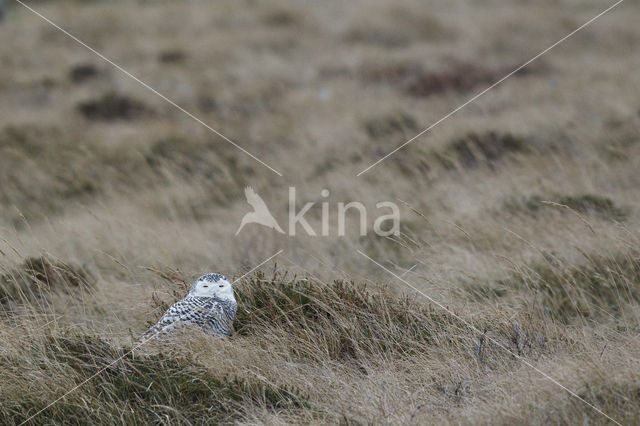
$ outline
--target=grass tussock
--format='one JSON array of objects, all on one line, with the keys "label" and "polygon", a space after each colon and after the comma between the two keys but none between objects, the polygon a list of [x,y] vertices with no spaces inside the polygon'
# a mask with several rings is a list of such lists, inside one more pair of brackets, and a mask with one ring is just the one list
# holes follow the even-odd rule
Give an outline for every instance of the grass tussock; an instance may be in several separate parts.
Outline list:
[{"label": "grass tussock", "polygon": [[72,67],[69,72],[69,80],[74,83],[79,84],[89,81],[93,80],[100,76],[100,72],[98,68],[94,65],[90,63],[83,64],[79,64]]},{"label": "grass tussock", "polygon": [[392,136],[412,136],[419,131],[419,127],[415,118],[408,114],[403,112],[397,112],[386,115],[371,118],[365,121],[364,126],[367,135],[372,139],[381,139],[388,138]]},{"label": "grass tussock", "polygon": [[457,163],[464,168],[472,168],[484,164],[494,166],[495,162],[510,154],[517,153],[525,153],[531,150],[525,139],[508,133],[500,133],[492,131],[480,134],[472,133],[450,143],[449,149],[450,155],[453,154],[457,160]]},{"label": "grass tussock", "polygon": [[580,319],[603,319],[620,318],[630,309],[635,309],[640,303],[640,255],[636,250],[627,254],[610,257],[599,255],[589,256],[585,265],[569,266],[555,258],[549,258],[547,262],[533,264],[523,268],[511,278],[497,283],[497,289],[525,289],[533,294],[536,304],[555,321],[567,323]]},{"label": "grass tussock", "polygon": [[565,205],[572,209],[581,213],[590,214],[594,214],[605,219],[614,220],[624,220],[628,215],[628,211],[624,208],[616,206],[612,200],[603,196],[588,194],[580,194],[582,195],[570,196],[572,195],[556,197],[556,202],[560,204]]},{"label": "grass tussock", "polygon": [[[436,175],[438,170],[449,171],[461,171],[477,169],[483,167],[496,171],[501,162],[509,159],[514,160],[519,156],[534,152],[534,148],[527,137],[505,132],[489,131],[481,133],[471,132],[461,137],[453,139],[442,148],[432,150],[421,156],[417,156],[400,151],[396,164],[404,174],[411,176],[417,174],[425,176]],[[396,120],[393,127],[387,125],[385,129],[396,129],[401,125]],[[416,134],[411,131],[407,131],[405,136],[411,137]],[[405,130],[409,127],[406,122],[402,124]]]},{"label": "grass tussock", "polygon": [[28,258],[19,267],[0,275],[0,306],[8,310],[12,304],[37,304],[38,300],[45,298],[52,293],[65,293],[72,296],[83,290],[93,286],[95,279],[85,268],[64,263],[45,256]]},{"label": "grass tussock", "polygon": [[77,109],[86,119],[94,121],[102,121],[133,120],[153,116],[156,112],[144,103],[129,96],[110,91],[96,99],[84,101],[78,104]]},{"label": "grass tussock", "polygon": [[488,85],[498,80],[502,75],[501,70],[492,70],[476,64],[466,63],[459,63],[446,70],[431,72],[425,72],[413,77],[411,81],[407,84],[406,91],[413,96],[420,97],[426,97],[450,91],[465,92],[471,90],[480,85]]},{"label": "grass tussock", "polygon": [[[579,395],[580,397],[590,401],[594,401],[598,406],[604,409],[606,413],[615,413],[617,420],[624,424],[637,424],[637,407],[640,406],[640,384],[629,377],[617,378],[611,380],[595,379],[591,380],[585,384],[585,388]],[[592,421],[596,422],[600,420],[591,414]]]},{"label": "grass tussock", "polygon": [[[263,274],[259,274],[237,289],[239,311],[235,324],[236,332],[240,335],[249,335],[271,329],[285,330],[298,344],[292,350],[303,356],[317,353],[318,348],[332,359],[356,358],[368,354],[378,354],[386,352],[396,355],[418,353],[430,345],[436,345],[450,327],[455,327],[460,322],[446,313],[433,311],[423,304],[405,297],[399,298],[384,291],[370,291],[363,285],[357,285],[352,282],[337,281],[330,284],[324,284],[304,279],[276,275],[268,279]],[[305,353],[305,346],[311,350]]]},{"label": "grass tussock", "polygon": [[[368,81],[379,84],[381,83],[396,87],[412,97],[423,98],[451,93],[466,93],[483,86],[489,86],[513,70],[517,66],[489,67],[479,63],[461,62],[455,62],[441,69],[435,70],[427,70],[421,65],[414,63],[405,63],[399,63],[365,68],[363,75]],[[543,73],[546,69],[546,64],[539,65],[527,68],[514,75],[518,77]]]},{"label": "grass tussock", "polygon": [[[69,388],[86,380],[92,378],[81,390],[60,401],[31,421],[34,425],[44,420],[56,423],[79,424],[88,422],[106,424],[111,423],[146,424],[158,422],[180,423],[197,419],[206,423],[231,423],[242,416],[245,407],[258,404],[275,413],[308,407],[307,398],[292,386],[277,386],[258,380],[220,375],[200,365],[186,354],[145,354],[133,353],[127,348],[119,348],[98,337],[75,334],[49,336],[25,349],[20,356],[0,355],[2,383],[12,383],[0,389],[0,421],[5,424],[20,423],[44,408],[61,391],[58,386],[63,385]],[[57,376],[63,374],[65,383],[50,381],[44,384],[39,382],[48,376]],[[26,359],[33,366],[29,372],[24,369]]]},{"label": "grass tussock", "polygon": [[640,305],[640,253],[636,250],[625,253],[620,253],[613,256],[596,255],[586,256],[585,264],[569,265],[566,261],[547,254],[545,261],[521,265],[506,279],[484,282],[465,282],[461,288],[473,300],[498,302],[506,300],[510,296],[527,294],[526,299],[542,318],[549,316],[551,320],[567,324],[574,323],[579,320],[606,320],[622,318]]}]

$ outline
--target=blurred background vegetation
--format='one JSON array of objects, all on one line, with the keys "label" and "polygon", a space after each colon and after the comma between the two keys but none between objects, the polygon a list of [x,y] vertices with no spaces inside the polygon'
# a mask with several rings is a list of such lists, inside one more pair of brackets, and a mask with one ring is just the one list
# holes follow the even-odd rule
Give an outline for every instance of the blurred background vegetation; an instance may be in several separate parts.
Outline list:
[{"label": "blurred background vegetation", "polygon": [[[3,422],[18,423],[105,367],[104,373],[30,422],[113,423],[130,422],[202,423],[223,422],[272,423],[606,423],[607,419],[518,362],[519,355],[622,423],[637,423],[638,373],[640,153],[640,56],[631,54],[640,41],[637,6],[622,4],[359,178],[362,170],[607,7],[597,1],[350,1],[119,1],[39,0],[26,3],[282,173],[276,175],[16,2],[9,0],[0,16],[0,396]],[[138,355],[126,355],[134,339],[203,272],[215,271],[237,278],[282,248],[284,253],[235,285],[241,306],[235,336],[227,341],[198,337],[173,348],[150,347]],[[296,186],[299,206],[317,202],[306,217],[319,234],[322,200],[331,203],[331,230],[337,230],[337,202],[362,201],[368,208],[370,230],[380,201],[395,201],[401,208],[401,235],[388,238],[358,235],[358,216],[349,216],[347,236],[291,237],[252,224],[233,235],[248,209],[242,189],[250,184],[264,200],[281,225],[288,223],[288,187]],[[357,253],[361,250],[483,331],[481,336]]]}]

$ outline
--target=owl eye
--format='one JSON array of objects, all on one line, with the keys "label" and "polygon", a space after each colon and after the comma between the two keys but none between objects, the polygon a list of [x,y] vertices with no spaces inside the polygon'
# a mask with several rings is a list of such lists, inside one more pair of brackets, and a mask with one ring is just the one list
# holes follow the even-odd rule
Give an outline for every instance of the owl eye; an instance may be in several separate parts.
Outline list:
[{"label": "owl eye", "polygon": [[224,287],[224,285],[220,284],[222,285],[219,285],[220,288]]}]

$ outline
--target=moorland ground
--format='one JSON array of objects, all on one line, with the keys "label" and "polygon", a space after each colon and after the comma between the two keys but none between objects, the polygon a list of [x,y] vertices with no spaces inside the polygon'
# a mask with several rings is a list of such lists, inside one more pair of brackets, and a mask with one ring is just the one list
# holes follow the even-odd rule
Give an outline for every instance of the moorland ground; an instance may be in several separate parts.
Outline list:
[{"label": "moorland ground", "polygon": [[[207,423],[610,424],[584,400],[620,423],[639,424],[640,209],[640,56],[633,54],[640,39],[637,5],[625,2],[362,176],[357,173],[607,7],[599,1],[391,1],[373,0],[309,2],[297,1],[39,1],[30,5],[282,173],[280,177],[11,0],[0,32],[0,417],[2,423]],[[216,271],[237,279],[280,249],[282,254],[235,283],[239,314],[231,340],[185,335],[178,345],[148,344],[129,354],[136,337],[203,272]],[[297,188],[298,204],[317,202],[306,217],[319,234],[322,201],[330,202],[330,236],[284,235],[253,224],[234,234],[248,207],[242,190],[249,184],[260,194],[281,224],[287,223],[289,186]],[[401,208],[401,235],[387,238],[358,234],[358,216],[348,216],[347,236],[335,236],[337,203],[356,200],[368,206],[370,229],[377,201],[396,201]],[[358,249],[403,279],[399,279],[358,253]],[[539,373],[543,372],[576,394],[572,395]],[[82,382],[81,386],[46,409],[48,405]]]}]

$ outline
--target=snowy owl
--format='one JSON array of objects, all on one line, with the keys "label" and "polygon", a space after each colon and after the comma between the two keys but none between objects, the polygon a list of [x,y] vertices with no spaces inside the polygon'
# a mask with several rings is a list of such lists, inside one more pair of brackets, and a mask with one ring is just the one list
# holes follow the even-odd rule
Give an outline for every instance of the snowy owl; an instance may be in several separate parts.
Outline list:
[{"label": "snowy owl", "polygon": [[237,311],[237,306],[231,283],[222,275],[215,273],[209,273],[198,278],[191,288],[187,296],[170,307],[156,325],[152,327],[141,336],[140,340],[145,341],[152,338],[164,337],[178,328],[185,327],[194,327],[202,330],[209,334],[227,336],[232,335],[232,327]]}]

